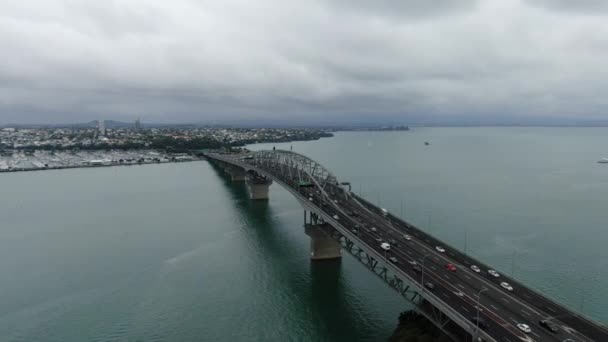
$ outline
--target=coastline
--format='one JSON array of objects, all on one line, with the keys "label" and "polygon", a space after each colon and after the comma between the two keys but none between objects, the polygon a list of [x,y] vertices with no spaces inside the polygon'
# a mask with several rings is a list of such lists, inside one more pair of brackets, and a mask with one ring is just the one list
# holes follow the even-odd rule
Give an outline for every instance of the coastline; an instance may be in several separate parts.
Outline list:
[{"label": "coastline", "polygon": [[[114,152],[119,151],[114,149],[110,150],[102,149],[97,150],[66,150],[56,151],[59,153],[69,153],[74,154],[77,152],[91,154],[87,156],[82,156],[82,159],[76,164],[52,165],[38,163],[36,167],[14,167],[0,168],[0,173],[53,170],[98,167],[125,166],[153,164],[194,161],[201,160],[199,154],[200,150],[190,150],[180,153],[171,153],[161,149],[140,149],[124,150],[123,153],[142,154],[135,159],[109,159]],[[308,139],[274,140],[270,141],[268,140],[256,141],[251,144],[273,143],[272,142],[282,143],[298,141],[315,141],[320,139],[333,137],[333,134],[327,135],[312,136]],[[29,152],[54,153],[43,149],[39,150],[13,149],[11,155]],[[149,152],[159,155],[163,155],[164,159],[146,156],[150,158],[138,158]],[[226,145],[222,148],[243,148],[249,144],[242,143],[237,146]],[[3,160],[0,154],[0,167],[2,165]],[[4,161],[5,166],[9,165]],[[93,157],[98,160],[92,160]]]},{"label": "coastline", "polygon": [[203,159],[194,156],[191,160],[185,160],[157,161],[149,161],[133,163],[116,163],[93,165],[71,165],[53,166],[38,168],[23,168],[1,169],[0,172],[1,173],[28,172],[33,171],[58,170],[65,169],[94,168],[106,167],[123,166],[134,166],[154,164],[160,164],[179,163],[199,161]]}]

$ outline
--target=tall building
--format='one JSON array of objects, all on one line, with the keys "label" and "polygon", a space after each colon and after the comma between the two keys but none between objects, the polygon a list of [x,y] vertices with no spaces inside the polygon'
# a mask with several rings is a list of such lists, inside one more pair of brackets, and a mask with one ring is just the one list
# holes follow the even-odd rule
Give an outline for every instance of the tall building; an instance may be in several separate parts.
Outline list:
[{"label": "tall building", "polygon": [[141,125],[140,118],[136,119],[134,126],[135,130],[138,131],[141,129]]},{"label": "tall building", "polygon": [[104,136],[106,135],[105,120],[98,120],[98,132],[100,136]]}]

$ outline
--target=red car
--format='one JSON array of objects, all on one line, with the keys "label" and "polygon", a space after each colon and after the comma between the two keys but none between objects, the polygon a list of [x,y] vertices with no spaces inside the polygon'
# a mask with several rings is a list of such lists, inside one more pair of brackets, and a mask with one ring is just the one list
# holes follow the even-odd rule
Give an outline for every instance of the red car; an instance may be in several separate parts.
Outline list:
[{"label": "red car", "polygon": [[446,269],[450,271],[455,272],[457,270],[455,266],[451,263],[447,263],[449,264],[446,264]]}]

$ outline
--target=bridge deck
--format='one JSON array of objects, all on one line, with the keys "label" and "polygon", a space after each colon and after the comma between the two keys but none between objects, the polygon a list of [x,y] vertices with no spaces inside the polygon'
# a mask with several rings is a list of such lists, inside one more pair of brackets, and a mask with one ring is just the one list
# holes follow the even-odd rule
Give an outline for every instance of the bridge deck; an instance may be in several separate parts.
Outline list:
[{"label": "bridge deck", "polygon": [[[208,158],[220,160],[269,176],[290,190],[299,200],[316,209],[319,214],[335,223],[331,225],[342,233],[353,236],[368,249],[384,255],[384,262],[397,269],[419,285],[431,282],[435,289],[423,291],[423,296],[437,299],[457,312],[473,326],[472,320],[477,314],[478,293],[484,289],[479,301],[480,316],[484,322],[480,328],[495,340],[508,342],[521,341],[595,341],[599,342],[608,341],[608,330],[603,326],[589,320],[571,311],[505,275],[494,277],[488,273],[489,266],[460,252],[403,220],[390,214],[384,215],[380,208],[345,190],[338,184],[326,184],[323,193],[315,187],[300,187],[300,182],[295,176],[298,171],[289,166],[274,166],[264,165],[238,155],[207,154]],[[541,319],[549,319],[560,328],[554,334],[538,324]],[[518,323],[528,324],[533,330],[528,335],[517,328]],[[511,293],[499,285],[506,280],[514,289]],[[386,251],[379,246],[383,242],[391,243],[391,251]],[[456,266],[456,271],[450,271],[445,267],[449,263]],[[470,265],[477,265],[482,271],[476,272],[471,270]],[[437,250],[436,246],[443,247],[444,252]]]}]

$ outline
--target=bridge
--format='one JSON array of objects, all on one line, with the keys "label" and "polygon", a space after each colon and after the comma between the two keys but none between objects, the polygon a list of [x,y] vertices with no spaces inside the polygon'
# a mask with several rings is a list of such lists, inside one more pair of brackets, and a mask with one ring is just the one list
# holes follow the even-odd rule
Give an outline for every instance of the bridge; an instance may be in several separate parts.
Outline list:
[{"label": "bridge", "polygon": [[455,341],[532,342],[556,341],[563,342],[608,342],[608,329],[544,296],[512,278],[494,271],[492,267],[461,252],[402,219],[352,193],[349,182],[341,182],[322,165],[303,155],[289,151],[273,150],[269,151],[230,153],[206,152],[205,157],[228,173],[233,181],[245,181],[251,199],[268,199],[270,184],[276,183],[282,186],[298,200],[304,209],[305,232],[311,237],[311,259],[329,259],[341,257],[342,250],[349,253],[413,305],[416,310]]}]

